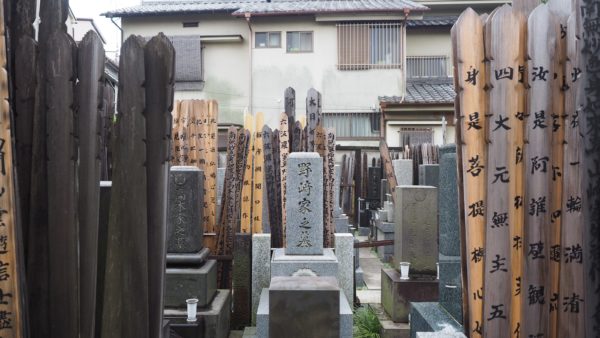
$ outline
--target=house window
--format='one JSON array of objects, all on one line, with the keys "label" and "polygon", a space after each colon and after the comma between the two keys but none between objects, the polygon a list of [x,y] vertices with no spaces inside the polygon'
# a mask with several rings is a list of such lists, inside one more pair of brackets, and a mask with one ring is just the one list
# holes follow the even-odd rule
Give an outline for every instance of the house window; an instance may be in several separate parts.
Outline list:
[{"label": "house window", "polygon": [[286,39],[287,37],[287,53],[309,52],[313,52],[313,32],[287,32]]},{"label": "house window", "polygon": [[433,128],[423,127],[401,127],[399,131],[399,138],[401,147],[408,145],[416,145],[426,143],[433,143],[433,139],[434,133]]},{"label": "house window", "polygon": [[404,27],[402,23],[343,23],[337,25],[338,41],[338,69],[343,70],[353,70],[378,68],[389,69],[402,67],[402,42],[404,38]]},{"label": "house window", "polygon": [[281,48],[281,32],[256,32],[255,37],[255,48]]},{"label": "house window", "polygon": [[420,78],[443,77],[447,77],[451,75],[448,73],[449,65],[449,56],[406,56],[407,74],[408,78]]},{"label": "house window", "polygon": [[334,128],[336,132],[336,137],[340,139],[369,139],[378,138],[380,135],[380,124],[381,114],[377,112],[323,112],[323,126],[326,128]]}]

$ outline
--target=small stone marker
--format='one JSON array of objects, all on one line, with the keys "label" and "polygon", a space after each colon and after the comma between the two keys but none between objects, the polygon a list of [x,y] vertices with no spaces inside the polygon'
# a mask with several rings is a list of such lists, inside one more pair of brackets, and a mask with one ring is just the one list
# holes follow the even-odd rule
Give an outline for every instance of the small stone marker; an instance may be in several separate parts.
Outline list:
[{"label": "small stone marker", "polygon": [[409,159],[399,159],[397,160],[393,160],[392,163],[397,182],[397,185],[413,185],[413,160]]},{"label": "small stone marker", "polygon": [[439,164],[423,164],[419,166],[419,185],[439,187]]},{"label": "small stone marker", "polygon": [[170,253],[194,253],[202,250],[202,240],[203,232],[202,221],[203,185],[204,177],[203,172],[194,166],[173,166],[170,171],[169,180],[168,221],[169,227],[168,244],[167,251]]},{"label": "small stone marker", "polygon": [[396,230],[395,234],[394,263],[397,267],[398,262],[411,262],[410,274],[419,274],[436,275],[437,269],[436,264],[438,260],[438,241],[437,188],[428,186],[398,186],[395,191],[396,196],[395,215]]},{"label": "small stone marker", "polygon": [[286,244],[285,253],[289,255],[322,255],[323,249],[323,159],[316,153],[291,153],[288,159],[287,200],[287,209]]}]

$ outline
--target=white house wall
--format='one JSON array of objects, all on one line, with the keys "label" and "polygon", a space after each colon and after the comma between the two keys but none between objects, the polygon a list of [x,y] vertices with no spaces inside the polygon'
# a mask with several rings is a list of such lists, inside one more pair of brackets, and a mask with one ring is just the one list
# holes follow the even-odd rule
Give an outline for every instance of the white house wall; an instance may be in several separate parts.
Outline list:
[{"label": "white house wall", "polygon": [[450,57],[451,55],[451,39],[449,29],[443,30],[433,28],[426,31],[419,29],[409,29],[407,32],[407,56],[440,56],[444,55]]},{"label": "white house wall", "polygon": [[[243,123],[242,113],[249,104],[249,56],[248,45],[249,29],[244,19],[237,19],[227,15],[211,15],[207,16],[148,17],[144,18],[124,18],[122,23],[124,39],[132,34],[148,37],[162,32],[166,35],[242,35],[244,42],[215,42],[203,43],[203,67],[205,84],[202,91],[177,91],[174,99],[216,99],[219,103],[220,111],[219,122],[226,123]],[[182,22],[193,22],[198,21],[200,26],[192,28],[183,28]]]}]

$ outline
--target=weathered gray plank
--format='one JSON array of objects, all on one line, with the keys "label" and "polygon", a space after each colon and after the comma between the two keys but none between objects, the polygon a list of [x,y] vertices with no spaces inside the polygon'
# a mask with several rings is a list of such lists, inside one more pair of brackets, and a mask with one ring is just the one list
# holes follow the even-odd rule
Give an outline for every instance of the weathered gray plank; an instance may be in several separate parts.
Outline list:
[{"label": "weathered gray plank", "polygon": [[146,148],[147,190],[148,198],[147,202],[148,218],[148,261],[149,333],[149,338],[160,338],[162,330],[163,306],[163,297],[166,259],[167,205],[169,164],[171,146],[172,115],[174,90],[175,51],[171,43],[166,36],[161,33],[147,43],[144,50],[145,72],[146,108],[145,112],[146,122]]},{"label": "weathered gray plank", "polygon": [[528,209],[525,219],[525,229],[523,243],[528,252],[525,259],[521,288],[528,291],[529,297],[523,302],[522,335],[527,336],[548,336],[550,299],[548,277],[549,261],[561,259],[553,253],[548,241],[550,234],[548,226],[551,222],[552,190],[552,152],[553,116],[552,87],[557,80],[552,77],[556,70],[554,56],[558,52],[556,43],[560,33],[557,19],[545,4],[537,7],[531,12],[528,22],[528,48],[529,102],[526,132],[527,143],[525,145],[525,199]]},{"label": "weathered gray plank", "polygon": [[49,261],[50,276],[49,281],[49,300],[52,307],[50,314],[50,330],[55,337],[78,337],[79,327],[79,308],[78,219],[77,210],[78,206],[77,185],[77,159],[75,115],[73,111],[76,61],[75,44],[71,37],[64,32],[59,31],[50,36],[49,44],[54,48],[49,49],[47,56],[48,66],[46,70],[47,120],[46,130],[47,140],[48,205]]},{"label": "weathered gray plank", "polygon": [[94,31],[89,31],[80,43],[77,64],[78,73],[77,96],[78,107],[77,112],[77,131],[80,151],[78,181],[79,195],[79,239],[80,269],[79,273],[80,283],[80,334],[85,337],[94,335],[96,300],[96,287],[98,248],[100,173],[100,166],[99,145],[100,141],[99,110],[103,104],[102,100],[104,87],[103,80],[104,62],[105,58],[103,44],[99,36]]},{"label": "weathered gray plank", "polygon": [[295,113],[296,115],[296,99],[295,90],[291,87],[287,87],[284,93],[284,97],[285,113],[289,119],[287,124],[288,128],[287,132],[289,136],[289,152],[294,152],[295,150],[293,149],[294,139],[295,136],[293,132],[296,120]]},{"label": "weathered gray plank", "polygon": [[119,95],[118,105],[119,115],[112,143],[120,145],[114,149],[114,165],[108,235],[106,272],[102,332],[102,337],[149,337],[148,280],[148,245],[146,147],[146,122],[144,117],[145,103],[144,41],[141,37],[130,36],[121,47]]},{"label": "weathered gray plank", "polygon": [[322,114],[321,110],[322,106],[321,99],[321,94],[313,88],[310,88],[307,94],[306,103],[306,110],[307,126],[307,146],[306,151],[311,152],[318,151],[315,147],[316,143],[316,131],[317,126],[321,123],[322,118]]}]

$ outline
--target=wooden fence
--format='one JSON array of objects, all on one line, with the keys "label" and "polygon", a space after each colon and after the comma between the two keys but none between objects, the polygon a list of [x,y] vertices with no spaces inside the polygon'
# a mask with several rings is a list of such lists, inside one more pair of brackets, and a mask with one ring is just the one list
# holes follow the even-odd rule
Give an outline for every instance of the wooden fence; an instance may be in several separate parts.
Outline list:
[{"label": "wooden fence", "polygon": [[584,252],[586,248],[584,222],[586,195],[584,191],[584,145],[582,79],[586,70],[581,61],[581,29],[578,6],[563,0],[551,0],[546,4],[517,0],[513,6],[503,5],[488,15],[479,15],[469,8],[463,13],[451,31],[455,65],[456,113],[461,161],[459,165],[463,211],[465,270],[464,298],[466,302],[465,326],[471,337],[585,337],[585,298],[593,292],[585,287]]}]

